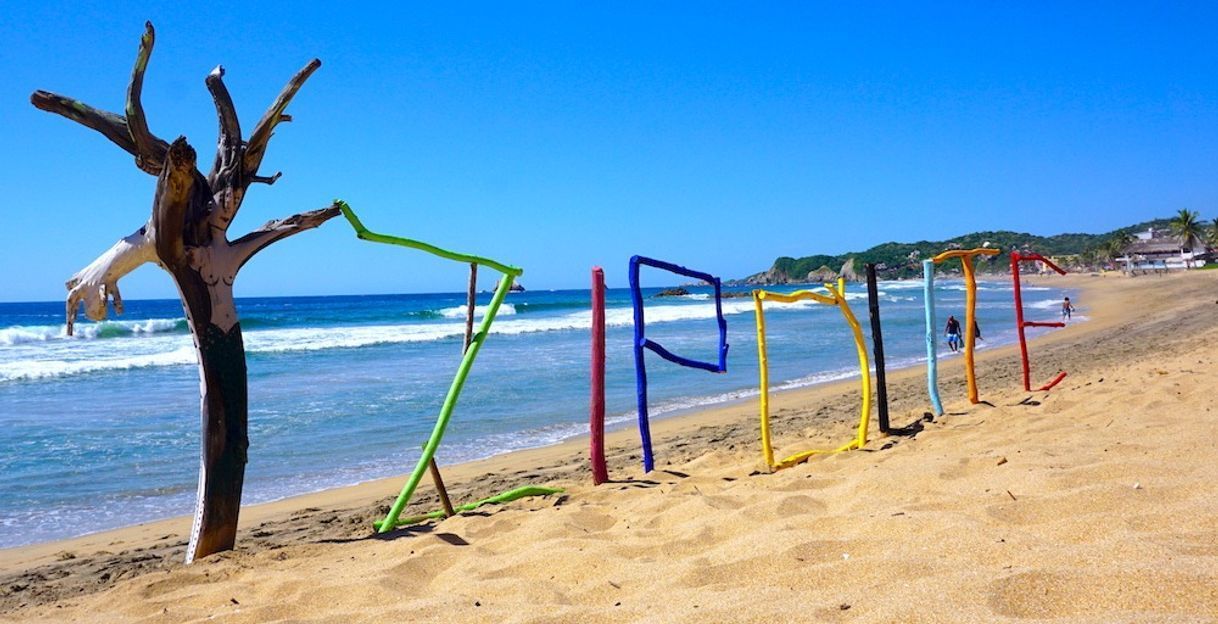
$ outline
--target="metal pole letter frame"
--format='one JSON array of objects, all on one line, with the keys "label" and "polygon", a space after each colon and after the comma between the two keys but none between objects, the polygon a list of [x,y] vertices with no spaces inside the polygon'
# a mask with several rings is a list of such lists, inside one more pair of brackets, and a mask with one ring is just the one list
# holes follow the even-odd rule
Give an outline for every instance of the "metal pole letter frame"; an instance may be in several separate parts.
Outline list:
[{"label": "metal pole letter frame", "polygon": [[[522,269],[477,256],[453,252],[415,240],[375,233],[366,229],[348,205],[342,205],[342,212],[355,231],[359,239],[417,249],[458,262],[486,266],[503,273],[478,329],[464,353],[453,381],[448,390],[432,432],[414,469],[385,518],[373,524],[378,532],[384,533],[397,527],[435,517],[444,517],[444,510],[400,520],[401,514],[409,502],[438,449],[467,377],[497,314],[516,277],[523,273]],[[460,506],[456,510],[469,510],[481,504],[506,502],[520,497],[555,493],[561,490],[528,486],[480,501]]]},{"label": "metal pole letter frame", "polygon": [[[1051,261],[1036,253],[1021,253],[1015,250],[1011,254],[1011,270],[1014,287],[1013,291],[1017,330],[1020,345],[1022,374],[1022,378],[1025,391],[1031,391],[1030,382],[1030,370],[1025,333],[1026,327],[1064,327],[1066,323],[1058,322],[1025,321],[1021,292],[1020,261],[1034,261],[1042,263],[1060,274],[1065,275],[1066,271]],[[1060,370],[1058,375],[1048,383],[1040,387],[1038,391],[1049,391],[1064,379],[1067,373]]]},{"label": "metal pole letter frame", "polygon": [[[826,284],[829,296],[805,289],[789,294],[776,293],[763,290],[753,290],[756,318],[760,383],[760,414],[762,449],[764,461],[771,471],[793,466],[805,461],[814,455],[842,452],[865,447],[867,439],[871,393],[869,365],[864,338],[859,324],[852,312],[845,297],[844,280],[840,279],[836,285]],[[763,300],[771,300],[786,303],[809,300],[837,307],[850,327],[855,341],[861,376],[862,403],[859,422],[855,438],[843,446],[830,450],[812,450],[800,452],[776,462],[773,453],[769,412],[769,385],[765,322]]]},{"label": "metal pole letter frame", "polygon": [[[966,379],[968,388],[968,397],[971,403],[975,404],[979,403],[974,364],[975,334],[976,281],[973,263],[973,258],[978,255],[994,256],[1001,253],[999,249],[983,248],[976,248],[969,250],[952,250],[943,252],[931,259],[934,264],[940,264],[952,258],[960,258],[962,263],[966,292],[966,304],[965,343],[964,354]],[[933,306],[933,295],[926,299],[926,306]],[[941,406],[936,407],[941,410]]]},{"label": "metal pole letter frame", "polygon": [[927,365],[927,390],[935,415],[943,415],[944,411],[938,390],[937,369],[937,323],[935,315],[934,280],[934,264],[932,260],[928,259],[922,261],[924,280],[924,304],[926,331]]},{"label": "metal pole letter frame", "polygon": [[604,448],[605,382],[605,292],[604,273],[602,267],[593,267],[592,272],[591,298],[592,318],[591,329],[590,438],[590,458],[594,486],[608,481],[608,476]]},{"label": "metal pole letter frame", "polygon": [[873,262],[865,264],[868,294],[868,304],[873,350],[875,361],[877,405],[877,413],[879,428],[882,433],[886,434],[890,433],[884,352],[877,282],[876,266]]},{"label": "metal pole letter frame", "polygon": [[[720,373],[726,372],[726,360],[728,348],[726,337],[726,321],[722,313],[721,296],[721,280],[717,277],[670,263],[636,255],[629,260],[629,279],[633,306],[634,334],[633,350],[636,369],[636,378],[638,421],[641,440],[644,471],[651,472],[654,467],[647,403],[647,384],[644,349],[649,349],[664,359],[682,366]],[[642,264],[673,273],[704,281],[713,286],[717,322],[719,330],[718,363],[709,363],[682,357],[672,353],[659,344],[646,338],[645,333],[643,300],[639,283],[639,269]]]}]

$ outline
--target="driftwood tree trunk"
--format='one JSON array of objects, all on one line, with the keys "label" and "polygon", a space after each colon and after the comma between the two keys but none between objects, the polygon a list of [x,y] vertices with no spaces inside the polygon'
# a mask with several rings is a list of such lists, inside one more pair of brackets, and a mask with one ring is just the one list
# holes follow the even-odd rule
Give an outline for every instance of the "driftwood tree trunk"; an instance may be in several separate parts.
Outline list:
[{"label": "driftwood tree trunk", "polygon": [[135,157],[136,167],[158,178],[151,216],[145,225],[120,241],[67,281],[67,330],[70,335],[81,304],[90,319],[104,320],[110,299],[117,314],[123,311],[117,281],[146,262],[156,263],[170,273],[180,294],[196,348],[200,373],[202,449],[197,502],[186,561],[234,547],[248,446],[247,424],[248,404],[245,352],[232,289],[238,271],[254,254],[276,241],[317,226],[340,213],[340,203],[272,222],[231,242],[226,233],[251,183],[273,184],[280,175],[258,176],[258,171],[274,128],[291,118],[283,112],[301,86],[321,64],[315,58],[292,78],[258,123],[247,141],[243,140],[233,102],[223,82],[223,67],[216,67],[204,81],[214,100],[219,120],[219,141],[213,166],[206,176],[198,170],[196,153],[183,136],[169,143],[150,133],[140,99],[143,77],[154,43],[154,28],[147,22],[129,84],[124,116],[98,110],[77,101],[39,90],[30,97],[33,105],[68,118],[99,132]]}]

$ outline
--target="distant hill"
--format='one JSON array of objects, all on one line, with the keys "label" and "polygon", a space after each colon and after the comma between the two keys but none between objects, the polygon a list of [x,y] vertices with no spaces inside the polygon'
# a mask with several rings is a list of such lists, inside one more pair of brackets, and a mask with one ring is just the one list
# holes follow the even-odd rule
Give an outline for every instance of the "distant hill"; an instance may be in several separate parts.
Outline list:
[{"label": "distant hill", "polygon": [[[817,282],[837,275],[852,258],[856,269],[861,274],[864,263],[876,263],[879,275],[886,280],[921,276],[921,261],[947,249],[958,248],[968,249],[987,245],[1008,252],[1016,249],[1033,251],[1048,256],[1088,256],[1117,234],[1141,232],[1149,228],[1167,228],[1170,219],[1162,218],[1136,224],[1101,234],[1071,233],[1059,234],[1048,237],[1010,231],[988,231],[972,233],[940,241],[920,241],[908,243],[887,242],[863,251],[834,255],[816,254],[798,258],[778,257],[769,269],[736,281],[751,284],[775,284]],[[1010,259],[1005,254],[998,256],[977,258],[978,272],[989,273],[1006,272]]]}]

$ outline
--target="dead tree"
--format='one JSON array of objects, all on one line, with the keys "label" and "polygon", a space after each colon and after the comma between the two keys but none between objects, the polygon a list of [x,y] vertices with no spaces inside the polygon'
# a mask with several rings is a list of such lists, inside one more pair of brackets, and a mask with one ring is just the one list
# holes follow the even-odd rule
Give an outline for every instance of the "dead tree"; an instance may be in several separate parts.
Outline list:
[{"label": "dead tree", "polygon": [[115,313],[123,313],[117,281],[147,261],[166,269],[177,285],[196,349],[201,379],[201,462],[196,507],[186,561],[234,547],[247,453],[247,377],[243,339],[231,290],[237,273],[252,256],[274,242],[315,227],[340,214],[340,202],[269,223],[232,241],[226,235],[251,183],[273,184],[281,175],[259,176],[259,170],[270,138],[277,125],[291,120],[284,110],[310,75],[321,65],[314,58],[291,79],[255,127],[248,140],[243,140],[233,102],[223,81],[224,71],[219,65],[205,78],[219,118],[219,141],[214,163],[206,176],[196,166],[196,152],[181,135],[170,144],[150,132],[141,102],[142,83],[155,38],[152,23],[146,23],[126,95],[125,116],[99,110],[78,101],[43,91],[34,92],[30,101],[39,109],[63,116],[98,132],[135,157],[136,167],[158,178],[150,219],[67,281],[67,331],[70,335],[80,305],[93,321],[106,318],[108,300],[112,300]]}]

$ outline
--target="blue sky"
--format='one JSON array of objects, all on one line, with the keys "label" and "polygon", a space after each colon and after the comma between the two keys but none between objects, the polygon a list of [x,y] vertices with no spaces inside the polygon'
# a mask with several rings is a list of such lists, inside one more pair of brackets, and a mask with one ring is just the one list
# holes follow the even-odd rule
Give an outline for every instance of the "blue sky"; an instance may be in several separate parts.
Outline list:
[{"label": "blue sky", "polygon": [[[394,4],[361,9],[308,1],[276,8],[255,3],[132,3],[90,8],[80,3],[8,3],[0,27],[0,116],[5,122],[0,178],[8,204],[0,213],[2,301],[61,300],[65,279],[148,218],[155,181],[101,136],[29,105],[29,92],[43,88],[119,112],[144,19],[157,26],[157,45],[146,77],[144,101],[152,131],[169,140],[183,133],[209,161],[216,134],[214,110],[202,79],[221,63],[247,134],[288,77],[313,56],[324,63],[288,109],[296,121],[279,128],[262,170],[285,172],[275,187],[254,186],[230,235],[340,197],[351,203],[370,228],[521,264],[528,288],[586,287],[590,265],[604,265],[611,286],[623,285],[629,255],[652,255],[732,278],[763,270],[778,256],[844,252],[891,240],[941,238],[979,229],[1100,232],[1185,208],[1218,217],[1218,9],[1216,4],[1004,3],[981,8],[931,4],[585,3]],[[267,249],[241,272],[238,296],[461,291],[465,268],[412,252],[357,242],[344,222],[340,220]],[[122,281],[126,298],[173,297],[169,276],[149,265]]]}]

